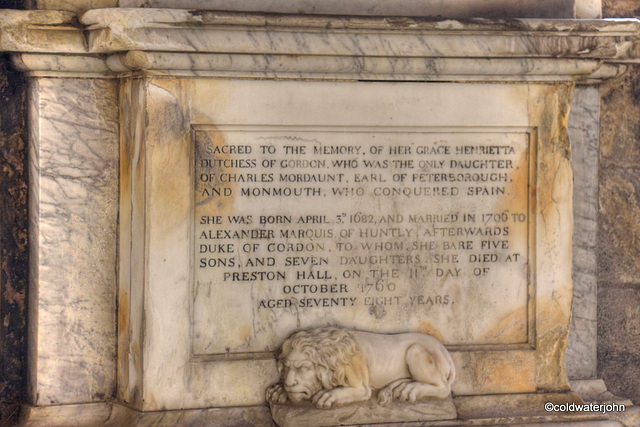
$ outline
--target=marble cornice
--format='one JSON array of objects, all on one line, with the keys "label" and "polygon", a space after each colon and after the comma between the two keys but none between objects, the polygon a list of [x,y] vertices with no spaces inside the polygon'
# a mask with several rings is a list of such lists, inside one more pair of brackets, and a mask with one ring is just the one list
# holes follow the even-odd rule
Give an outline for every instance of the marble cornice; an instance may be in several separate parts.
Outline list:
[{"label": "marble cornice", "polygon": [[17,52],[73,54],[88,53],[88,48],[86,44],[86,40],[76,14],[72,12],[60,11],[36,11],[0,10],[0,51]]},{"label": "marble cornice", "polygon": [[169,9],[137,9],[116,8],[91,10],[79,16],[71,12],[53,11],[3,11],[0,15],[0,50],[14,53],[14,64],[20,69],[33,75],[70,76],[124,76],[141,73],[189,76],[211,76],[285,78],[453,81],[577,81],[594,82],[617,75],[624,69],[624,63],[636,62],[639,55],[640,22],[634,19],[614,20],[439,20],[403,17],[352,17],[242,13]]}]

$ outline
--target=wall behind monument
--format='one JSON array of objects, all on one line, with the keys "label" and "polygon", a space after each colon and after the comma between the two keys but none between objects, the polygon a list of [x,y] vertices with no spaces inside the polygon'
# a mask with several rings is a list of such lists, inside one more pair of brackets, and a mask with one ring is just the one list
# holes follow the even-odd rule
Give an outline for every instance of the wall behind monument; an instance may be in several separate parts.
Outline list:
[{"label": "wall behind monument", "polygon": [[[632,399],[636,404],[640,401],[640,265],[638,261],[640,251],[640,68],[632,67],[626,74],[601,86],[601,109],[599,205],[597,245],[598,263],[598,376],[604,380],[612,393]],[[603,5],[603,18],[640,17],[640,4],[633,0],[604,0]]]},{"label": "wall behind monument", "polygon": [[[19,72],[11,69],[7,57],[3,55],[0,58],[0,425],[10,425],[17,414],[17,404],[25,399],[26,356],[26,302],[28,282],[27,241],[27,162],[25,124],[25,107],[26,81]],[[20,8],[19,0],[0,0],[0,8]]]}]

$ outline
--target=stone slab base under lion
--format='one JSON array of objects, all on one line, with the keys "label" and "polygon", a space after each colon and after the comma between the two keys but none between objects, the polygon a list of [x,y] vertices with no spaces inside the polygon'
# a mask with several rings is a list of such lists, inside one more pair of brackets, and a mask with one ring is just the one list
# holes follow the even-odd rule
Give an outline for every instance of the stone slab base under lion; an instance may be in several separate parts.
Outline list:
[{"label": "stone slab base under lion", "polygon": [[371,399],[366,402],[342,406],[329,409],[317,409],[311,403],[299,404],[288,403],[282,404],[274,403],[270,404],[273,419],[281,427],[297,427],[301,426],[312,427],[385,423],[390,421],[397,422],[406,422],[436,420],[453,420],[457,418],[457,413],[453,400],[450,396],[443,399],[427,399],[412,403],[393,401],[387,405],[383,406],[377,403],[376,399]]}]

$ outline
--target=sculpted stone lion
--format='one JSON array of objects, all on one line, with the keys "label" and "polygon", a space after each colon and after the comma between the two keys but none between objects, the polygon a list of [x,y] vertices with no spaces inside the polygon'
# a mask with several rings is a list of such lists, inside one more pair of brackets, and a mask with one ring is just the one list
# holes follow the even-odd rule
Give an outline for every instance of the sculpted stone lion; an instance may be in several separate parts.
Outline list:
[{"label": "sculpted stone lion", "polygon": [[452,384],[455,378],[455,369],[451,356],[442,344],[431,336],[419,333],[379,334],[329,327],[296,332],[283,343],[277,362],[282,381],[268,388],[266,392],[267,401],[277,403],[311,401],[318,409],[369,400],[373,390],[378,390],[377,399],[382,406],[394,399],[411,402],[427,397],[444,398],[450,395]]}]

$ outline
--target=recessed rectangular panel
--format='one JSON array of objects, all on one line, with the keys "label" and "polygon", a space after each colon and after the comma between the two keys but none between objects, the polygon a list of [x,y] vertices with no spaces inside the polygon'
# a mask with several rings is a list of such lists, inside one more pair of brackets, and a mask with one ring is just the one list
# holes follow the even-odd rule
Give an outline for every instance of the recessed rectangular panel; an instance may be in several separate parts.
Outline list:
[{"label": "recessed rectangular panel", "polygon": [[528,128],[395,128],[248,126],[194,126],[194,207],[192,309],[192,354],[197,357],[221,355],[258,356],[275,350],[284,337],[297,330],[328,325],[335,325],[376,332],[427,332],[450,346],[499,346],[526,345],[531,339],[530,227],[531,141]]}]

